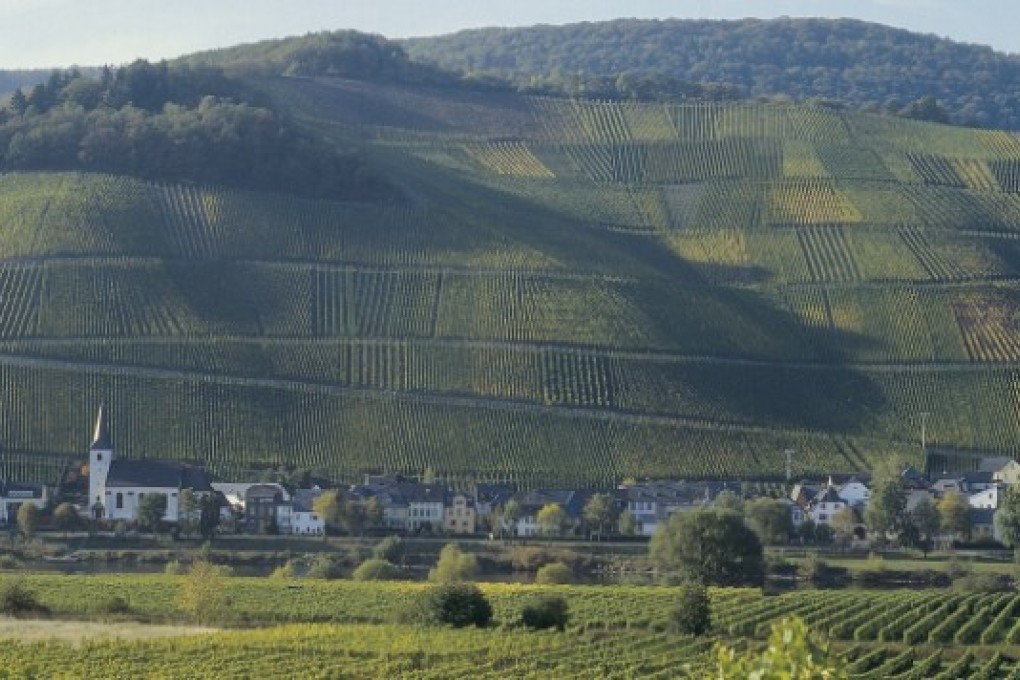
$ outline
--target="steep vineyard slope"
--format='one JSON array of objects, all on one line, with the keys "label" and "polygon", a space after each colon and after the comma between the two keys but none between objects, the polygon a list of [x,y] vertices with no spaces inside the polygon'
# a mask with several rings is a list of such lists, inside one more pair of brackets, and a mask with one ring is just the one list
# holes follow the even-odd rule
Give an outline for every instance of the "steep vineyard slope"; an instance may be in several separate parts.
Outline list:
[{"label": "steep vineyard slope", "polygon": [[298,121],[345,145],[357,140],[373,168],[401,189],[397,200],[333,201],[104,175],[12,174],[0,177],[0,457],[5,476],[51,476],[87,446],[88,424],[101,400],[112,410],[115,441],[125,456],[202,459],[221,475],[289,464],[348,480],[367,470],[515,479],[527,483],[605,483],[636,476],[783,476],[787,448],[793,448],[795,475],[861,470],[886,457],[922,463],[916,435],[926,412],[930,442],[960,465],[983,451],[1018,453],[1020,262],[1020,137],[804,107],[595,103],[337,80],[273,78],[260,85]]}]

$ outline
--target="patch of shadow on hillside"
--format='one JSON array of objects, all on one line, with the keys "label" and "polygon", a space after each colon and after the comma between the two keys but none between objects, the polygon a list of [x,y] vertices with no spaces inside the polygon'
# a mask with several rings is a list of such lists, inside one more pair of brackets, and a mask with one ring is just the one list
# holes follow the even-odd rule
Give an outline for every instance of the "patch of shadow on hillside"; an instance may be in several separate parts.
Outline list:
[{"label": "patch of shadow on hillside", "polygon": [[[470,183],[461,175],[440,178],[446,172],[432,172],[426,191],[461,203],[485,229],[496,230],[560,262],[567,271],[585,271],[622,278],[621,289],[640,320],[646,342],[615,348],[630,351],[648,351],[794,366],[798,364],[823,364],[823,369],[793,368],[780,374],[751,370],[738,371],[737,379],[720,380],[721,374],[710,370],[689,377],[676,389],[686,389],[733,415],[733,420],[772,427],[822,430],[847,434],[868,433],[889,405],[882,389],[869,375],[853,366],[853,357],[866,350],[871,357],[882,348],[880,341],[827,324],[811,326],[781,300],[783,295],[719,284],[712,274],[676,254],[660,240],[644,235],[591,228],[550,209],[478,183]],[[756,268],[733,268],[721,273],[729,279],[758,279],[764,274]],[[565,337],[564,344],[577,344]],[[592,315],[606,310],[593,309]]]}]

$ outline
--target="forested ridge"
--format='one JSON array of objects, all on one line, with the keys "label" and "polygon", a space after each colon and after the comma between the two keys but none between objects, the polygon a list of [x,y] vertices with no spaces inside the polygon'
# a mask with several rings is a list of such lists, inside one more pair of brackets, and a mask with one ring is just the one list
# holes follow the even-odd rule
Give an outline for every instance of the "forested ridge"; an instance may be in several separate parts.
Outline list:
[{"label": "forested ridge", "polygon": [[370,175],[355,152],[325,146],[284,118],[257,92],[213,67],[160,64],[140,60],[118,69],[104,68],[93,78],[76,69],[52,72],[45,82],[15,90],[0,109],[0,171],[39,170],[81,170],[131,175],[149,179],[194,181],[260,189],[281,190],[304,195],[338,197],[358,195],[378,195],[386,191],[383,181]]},{"label": "forested ridge", "polygon": [[510,78],[523,85],[536,79],[543,82],[558,81],[567,89],[576,88],[577,77],[612,76],[625,84],[628,79],[652,76],[733,88],[746,97],[788,97],[800,101],[816,98],[830,99],[856,108],[938,119],[943,113],[922,98],[934,98],[944,109],[946,119],[954,123],[1004,129],[1020,129],[1020,96],[1015,89],[1020,73],[1020,57],[999,53],[986,46],[971,45],[856,20],[798,19],[783,18],[774,20],[708,21],[671,20],[653,21],[624,19],[608,22],[522,28],[497,28],[470,30],[444,36],[402,41],[413,59],[473,75]]}]

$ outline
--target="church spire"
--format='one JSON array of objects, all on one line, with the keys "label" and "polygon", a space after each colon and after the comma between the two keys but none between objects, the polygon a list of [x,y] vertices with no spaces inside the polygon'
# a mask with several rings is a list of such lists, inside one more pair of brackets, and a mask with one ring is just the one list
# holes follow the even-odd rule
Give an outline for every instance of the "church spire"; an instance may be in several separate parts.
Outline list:
[{"label": "church spire", "polygon": [[109,419],[104,405],[100,405],[94,433],[93,441],[90,448],[94,450],[112,450],[112,442],[110,434]]}]

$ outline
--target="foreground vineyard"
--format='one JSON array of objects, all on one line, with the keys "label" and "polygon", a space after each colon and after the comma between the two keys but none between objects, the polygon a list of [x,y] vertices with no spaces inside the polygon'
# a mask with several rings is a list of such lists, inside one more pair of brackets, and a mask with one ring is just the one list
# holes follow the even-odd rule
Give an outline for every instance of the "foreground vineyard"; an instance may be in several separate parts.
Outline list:
[{"label": "foreground vineyard", "polygon": [[922,412],[931,414],[927,439],[962,469],[983,453],[1019,453],[1020,403],[1020,137],[806,107],[608,103],[441,92],[353,82],[276,79],[258,83],[329,137],[361,144],[373,164],[403,189],[404,201],[328,201],[101,175],[13,174],[0,177],[0,462],[2,476],[52,481],[80,459],[96,405],[106,402],[124,456],[204,459],[216,474],[241,478],[265,467],[298,466],[349,481],[367,470],[565,484],[612,484],[626,477],[779,477],[785,473],[784,449],[796,448],[795,475],[860,471],[882,457],[922,464],[916,441]]},{"label": "foreground vineyard", "polygon": [[[481,587],[494,606],[494,630],[436,630],[388,624],[428,586],[416,583],[361,583],[230,578],[226,585],[231,610],[221,614],[226,623],[259,624],[262,628],[167,640],[135,642],[86,642],[86,650],[59,643],[30,644],[6,642],[0,652],[2,667],[18,676],[49,677],[57,672],[76,677],[95,674],[122,675],[155,667],[172,677],[185,663],[189,677],[249,676],[271,659],[279,673],[353,677],[507,677],[547,677],[573,673],[586,677],[679,677],[687,669],[697,678],[711,662],[711,650],[715,640],[744,647],[762,645],[773,622],[794,614],[833,640],[834,651],[845,658],[852,677],[915,677],[922,678],[1013,677],[1020,673],[1020,597],[1012,593],[960,593],[940,591],[806,591],[766,597],[756,590],[722,589],[712,591],[714,635],[696,640],[666,633],[666,622],[678,592],[676,588],[645,586],[535,586],[488,584]],[[24,581],[53,611],[76,616],[96,615],[115,596],[128,604],[134,617],[179,618],[177,607],[182,578],[162,576],[89,576],[31,575]],[[538,593],[562,595],[569,604],[572,622],[565,633],[527,633],[517,624],[522,605]]]}]

